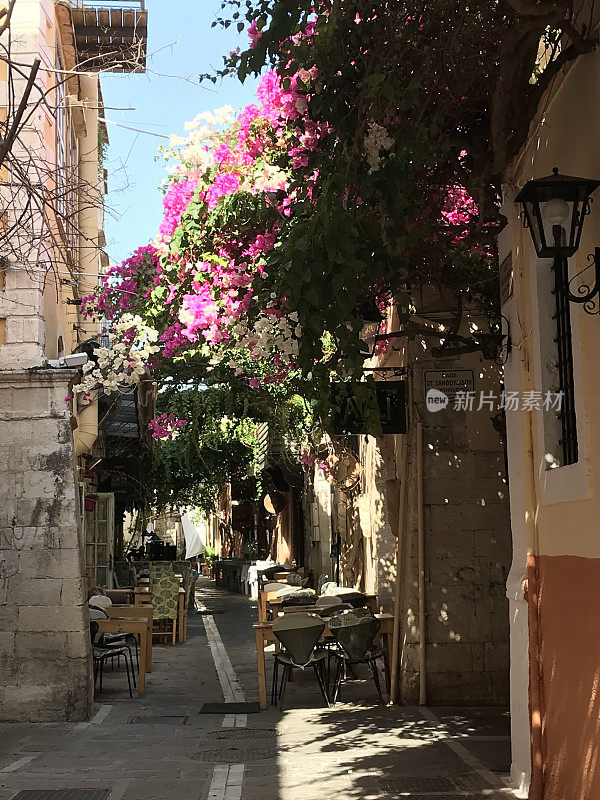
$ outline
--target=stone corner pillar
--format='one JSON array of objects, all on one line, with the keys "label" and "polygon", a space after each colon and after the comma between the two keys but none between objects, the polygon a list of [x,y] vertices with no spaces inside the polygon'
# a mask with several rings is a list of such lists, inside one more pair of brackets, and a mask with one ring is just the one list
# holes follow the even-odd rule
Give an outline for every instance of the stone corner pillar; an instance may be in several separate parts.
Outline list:
[{"label": "stone corner pillar", "polygon": [[77,482],[69,410],[64,398],[75,373],[70,370],[39,369],[0,372],[0,720],[59,721],[80,721],[90,717],[93,703],[89,625],[86,603],[84,552],[79,522]]}]

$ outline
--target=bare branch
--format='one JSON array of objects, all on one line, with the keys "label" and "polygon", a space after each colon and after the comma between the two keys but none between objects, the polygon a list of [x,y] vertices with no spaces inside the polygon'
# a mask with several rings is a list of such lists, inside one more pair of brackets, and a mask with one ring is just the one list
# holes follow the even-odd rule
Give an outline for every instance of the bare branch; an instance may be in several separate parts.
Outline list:
[{"label": "bare branch", "polygon": [[9,0],[8,4],[0,10],[0,37],[9,27],[11,22],[12,14],[17,0]]},{"label": "bare branch", "polygon": [[564,14],[570,5],[569,0],[507,0],[508,4],[520,15],[534,17],[554,16],[561,13]]},{"label": "bare branch", "polygon": [[19,127],[27,106],[32,89],[41,63],[40,59],[35,59],[31,68],[31,71],[18,108],[11,125],[0,147],[0,167],[1,167],[8,152],[12,146],[18,133]]}]

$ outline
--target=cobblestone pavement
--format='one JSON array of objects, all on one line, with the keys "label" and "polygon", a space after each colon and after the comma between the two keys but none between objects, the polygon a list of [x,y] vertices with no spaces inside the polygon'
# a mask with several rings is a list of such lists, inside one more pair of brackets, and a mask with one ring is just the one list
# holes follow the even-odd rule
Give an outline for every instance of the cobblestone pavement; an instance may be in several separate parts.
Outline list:
[{"label": "cobblestone pavement", "polygon": [[103,693],[96,698],[95,716],[86,724],[0,724],[0,800],[11,800],[22,790],[107,788],[110,800],[331,800],[387,800],[404,797],[437,800],[512,797],[505,784],[509,767],[509,721],[506,709],[388,707],[378,704],[373,683],[364,676],[348,684],[343,703],[325,709],[312,674],[298,676],[288,687],[285,712],[272,709],[256,714],[199,714],[204,702],[257,700],[256,659],[251,625],[256,616],[256,605],[247,598],[215,589],[212,583],[204,579],[197,592],[203,611],[189,616],[187,644],[155,646],[153,672],[148,676],[146,697],[129,699],[124,672],[107,673]]}]

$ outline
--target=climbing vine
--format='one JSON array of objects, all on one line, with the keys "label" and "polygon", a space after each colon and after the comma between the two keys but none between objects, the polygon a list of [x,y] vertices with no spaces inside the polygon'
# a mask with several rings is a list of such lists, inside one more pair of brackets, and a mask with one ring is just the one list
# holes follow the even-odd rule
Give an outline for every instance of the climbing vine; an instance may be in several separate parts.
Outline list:
[{"label": "climbing vine", "polygon": [[151,369],[159,386],[159,415],[152,425],[157,447],[154,480],[160,498],[178,496],[203,504],[229,476],[248,476],[256,461],[256,424],[270,421],[306,441],[317,422],[326,427],[336,403],[331,387],[338,381],[360,381],[359,399],[371,433],[380,431],[371,382],[362,371],[371,346],[363,339],[367,306],[381,312],[379,353],[386,348],[388,311],[393,307],[401,329],[410,334],[420,287],[432,285],[454,298],[457,309],[467,305],[493,320],[498,311],[495,239],[502,222],[498,212],[502,172],[522,145],[543,93],[565,65],[595,45],[563,0],[422,0],[418,3],[317,0],[226,0],[221,25],[248,29],[249,46],[228,55],[220,75],[262,75],[255,102],[238,112],[228,107],[197,116],[163,153],[166,163],[164,218],[154,241],[108,273],[96,296],[85,301],[87,311],[113,320],[113,346],[88,367],[79,391],[90,391],[100,383],[113,390]]}]

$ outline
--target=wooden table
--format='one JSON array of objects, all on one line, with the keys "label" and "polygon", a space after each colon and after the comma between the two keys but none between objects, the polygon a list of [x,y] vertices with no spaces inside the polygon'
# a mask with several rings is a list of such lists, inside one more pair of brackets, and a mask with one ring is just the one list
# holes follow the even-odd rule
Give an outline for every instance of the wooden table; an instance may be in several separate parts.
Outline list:
[{"label": "wooden table", "polygon": [[[265,657],[265,648],[268,643],[277,641],[273,633],[273,621],[253,623],[256,640],[257,666],[260,708],[267,709],[266,662]],[[387,663],[391,665],[391,648],[394,614],[375,614],[380,623],[378,635],[382,638],[382,645],[387,654]],[[332,636],[327,622],[324,618],[325,628],[323,636]]]},{"label": "wooden table", "polygon": [[[269,591],[268,592],[260,591],[258,597],[258,618],[261,622],[267,620],[267,604],[276,600],[278,592],[282,589],[280,589]],[[285,584],[281,584],[281,588],[284,588]]]},{"label": "wooden table", "polygon": [[[148,618],[144,619],[138,619],[130,617],[117,617],[119,618],[97,619],[99,633],[117,633],[139,635],[140,639],[140,651],[138,681],[138,696],[142,697],[145,693],[145,688],[146,666],[147,660],[144,656],[148,651],[148,647],[151,646],[151,635],[152,629]],[[148,639],[150,639],[150,645],[148,645]]]},{"label": "wooden table", "polygon": [[[110,618],[126,618],[147,620],[149,627],[150,633],[152,632],[153,622],[153,606],[150,604],[126,605],[120,604],[114,604],[104,609]],[[146,672],[152,672],[152,635],[147,637],[147,645],[145,653],[146,667]],[[140,653],[144,653],[140,641]]]},{"label": "wooden table", "polygon": [[[259,621],[265,621],[267,617],[266,611],[268,605],[276,617],[282,611],[282,603],[285,597],[278,597],[276,592],[272,593],[263,593],[265,595],[264,602],[264,611],[261,619],[261,615],[260,600],[259,603]],[[366,594],[366,606],[372,613],[377,614],[379,610],[378,605],[378,596],[375,594]],[[315,605],[297,608],[302,611],[311,610],[315,613],[319,613],[315,607]],[[337,595],[341,602],[343,602],[343,595]],[[293,611],[295,607],[291,606],[289,610]]]},{"label": "wooden table", "polygon": [[[177,631],[177,641],[180,643],[185,643],[187,639],[187,617],[185,605],[185,590],[179,587],[178,600]],[[152,604],[152,593],[149,587],[139,586],[134,589],[135,605]]]}]

